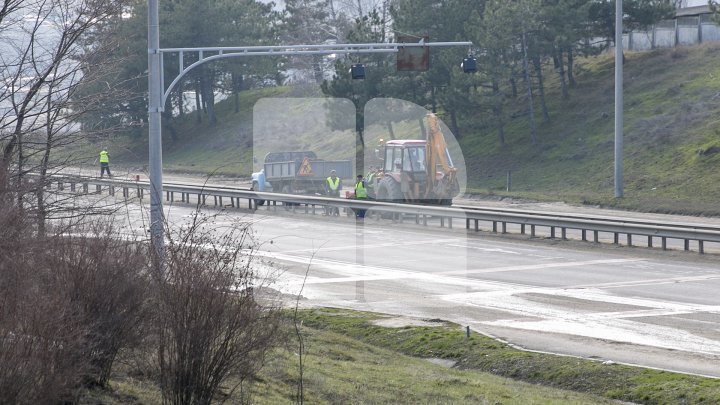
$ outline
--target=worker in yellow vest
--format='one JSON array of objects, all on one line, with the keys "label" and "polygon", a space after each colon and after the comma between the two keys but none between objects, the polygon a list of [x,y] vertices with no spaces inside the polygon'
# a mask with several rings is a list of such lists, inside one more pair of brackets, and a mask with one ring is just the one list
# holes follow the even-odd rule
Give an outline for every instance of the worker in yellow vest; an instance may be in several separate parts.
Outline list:
[{"label": "worker in yellow vest", "polygon": [[370,169],[367,174],[365,178],[367,189],[367,195],[369,199],[376,199],[375,186],[377,171],[374,166],[370,166]]},{"label": "worker in yellow vest", "polygon": [[[326,180],[325,187],[326,191],[326,195],[330,197],[339,197],[342,186],[342,181],[337,175],[335,170],[331,170],[330,175]],[[332,215],[339,216],[339,209],[336,207],[325,207],[325,215]]]},{"label": "worker in yellow vest", "polygon": [[99,160],[101,168],[101,178],[103,177],[105,172],[109,175],[107,176],[112,177],[109,166],[109,156],[108,152],[104,149],[100,151]]},{"label": "worker in yellow vest", "polygon": [[[362,175],[357,175],[357,178],[355,188],[355,198],[359,200],[367,200],[367,189],[365,181]],[[356,209],[356,216],[359,218],[364,218],[366,210],[362,209]]]}]

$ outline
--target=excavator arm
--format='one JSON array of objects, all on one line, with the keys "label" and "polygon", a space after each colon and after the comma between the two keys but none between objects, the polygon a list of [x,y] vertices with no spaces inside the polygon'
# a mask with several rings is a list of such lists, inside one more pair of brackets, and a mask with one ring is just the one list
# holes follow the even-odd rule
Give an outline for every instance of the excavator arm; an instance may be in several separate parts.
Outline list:
[{"label": "excavator arm", "polygon": [[425,198],[432,198],[442,200],[452,199],[459,191],[459,185],[456,174],[457,170],[453,165],[452,161],[448,152],[447,145],[437,117],[434,113],[428,113],[426,117],[427,118],[429,130],[427,134],[426,154],[428,163],[426,168],[428,185]]}]

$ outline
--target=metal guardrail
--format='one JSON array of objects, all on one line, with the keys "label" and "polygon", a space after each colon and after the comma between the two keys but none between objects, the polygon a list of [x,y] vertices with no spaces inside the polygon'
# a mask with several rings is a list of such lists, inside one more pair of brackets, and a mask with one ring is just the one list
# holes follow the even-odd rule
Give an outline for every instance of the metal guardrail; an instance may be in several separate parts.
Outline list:
[{"label": "metal guardrail", "polygon": [[[193,196],[196,204],[207,205],[209,197],[214,206],[225,206],[223,198],[229,199],[231,207],[241,209],[244,201],[249,210],[259,209],[258,201],[264,200],[268,210],[276,210],[279,203],[294,211],[303,206],[305,212],[315,214],[317,209],[329,206],[351,210],[367,210],[370,216],[388,216],[395,221],[403,222],[409,215],[418,224],[426,225],[430,222],[438,222],[441,227],[453,228],[453,219],[465,220],[465,229],[479,231],[480,222],[492,223],[492,232],[508,233],[508,224],[518,225],[521,233],[537,237],[537,226],[549,229],[551,238],[556,238],[559,229],[561,239],[567,239],[567,230],[580,230],[581,240],[600,242],[600,233],[610,233],[613,237],[613,243],[620,244],[620,235],[625,235],[627,246],[633,246],[633,236],[647,237],[647,247],[653,247],[654,240],[660,240],[662,249],[667,249],[667,240],[672,239],[684,241],[684,250],[690,251],[690,241],[696,241],[699,254],[705,253],[705,243],[720,243],[720,227],[688,223],[667,223],[656,221],[594,215],[582,215],[454,205],[450,207],[390,203],[384,202],[262,192],[230,187],[226,187],[165,183],[164,188],[167,201],[190,203]],[[61,191],[67,183],[75,193],[79,184],[84,193],[89,193],[90,187],[95,186],[94,193],[100,193],[105,186],[110,195],[115,195],[117,189],[121,189],[123,197],[129,198],[132,190],[142,200],[145,191],[150,189],[150,182],[94,178],[81,176],[54,175],[49,178]],[[592,238],[588,238],[588,232],[592,233]]]}]

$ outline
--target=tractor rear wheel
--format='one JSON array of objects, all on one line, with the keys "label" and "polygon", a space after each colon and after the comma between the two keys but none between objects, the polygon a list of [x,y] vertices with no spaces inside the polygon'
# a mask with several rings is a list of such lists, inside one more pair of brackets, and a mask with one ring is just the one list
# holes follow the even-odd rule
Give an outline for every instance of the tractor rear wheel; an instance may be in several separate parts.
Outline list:
[{"label": "tractor rear wheel", "polygon": [[404,198],[402,193],[400,184],[391,177],[386,175],[379,183],[377,189],[377,201],[399,203],[404,202]]}]

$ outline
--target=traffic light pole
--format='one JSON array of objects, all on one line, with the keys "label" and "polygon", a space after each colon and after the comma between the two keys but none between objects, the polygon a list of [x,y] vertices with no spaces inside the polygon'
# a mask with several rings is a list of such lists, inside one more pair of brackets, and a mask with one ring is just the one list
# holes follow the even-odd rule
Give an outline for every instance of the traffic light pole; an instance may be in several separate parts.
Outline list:
[{"label": "traffic light pole", "polygon": [[[241,57],[262,56],[290,56],[313,55],[394,53],[405,47],[431,47],[472,46],[472,42],[427,42],[421,41],[417,43],[375,43],[353,44],[265,46],[188,48],[172,48],[160,49],[159,44],[159,23],[158,0],[148,0],[148,80],[149,102],[148,118],[149,128],[149,171],[151,208],[150,213],[150,237],[154,252],[161,261],[164,254],[164,218],[162,197],[163,189],[161,115],[171,91],[188,72],[203,64],[222,59]],[[178,54],[180,71],[169,86],[165,88],[163,61],[164,54]],[[186,67],[184,62],[185,54],[197,54],[197,60]]]}]

